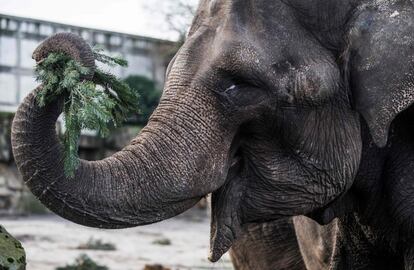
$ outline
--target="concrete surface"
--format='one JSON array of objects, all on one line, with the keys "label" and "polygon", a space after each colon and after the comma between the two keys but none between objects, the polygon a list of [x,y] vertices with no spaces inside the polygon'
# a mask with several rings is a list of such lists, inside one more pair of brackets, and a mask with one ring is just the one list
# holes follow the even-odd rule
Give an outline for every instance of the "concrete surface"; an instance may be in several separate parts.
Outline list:
[{"label": "concrete surface", "polygon": [[[27,270],[53,270],[57,267],[71,263],[81,254],[86,254],[101,265],[105,265],[112,270],[143,270],[146,264],[161,264],[174,270],[197,270],[206,269],[229,270],[233,269],[227,254],[217,263],[213,264],[207,260],[209,245],[209,220],[205,210],[193,209],[181,216],[159,223],[137,228],[118,230],[106,230],[89,228],[74,224],[56,216],[39,216],[12,218],[2,218],[0,222],[13,235],[21,241],[26,251],[27,259]],[[78,246],[87,242],[90,238],[97,239],[115,244],[117,251],[78,250]],[[171,245],[160,245],[158,240],[170,239]]]}]

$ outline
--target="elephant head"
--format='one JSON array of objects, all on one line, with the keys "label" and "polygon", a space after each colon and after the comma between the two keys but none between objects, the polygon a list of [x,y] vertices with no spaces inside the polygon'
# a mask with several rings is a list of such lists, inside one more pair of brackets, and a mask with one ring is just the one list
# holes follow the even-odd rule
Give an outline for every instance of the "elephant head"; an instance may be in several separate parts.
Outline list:
[{"label": "elephant head", "polygon": [[[353,183],[361,158],[362,144],[359,113],[365,118],[377,143],[383,146],[390,121],[413,101],[409,93],[412,81],[412,60],[394,68],[408,72],[394,78],[386,73],[387,61],[397,61],[397,53],[388,54],[386,50],[398,45],[400,50],[409,50],[414,43],[409,40],[399,42],[382,35],[381,27],[389,27],[395,31],[393,38],[402,33],[412,36],[412,24],[404,24],[412,18],[409,11],[401,10],[397,25],[386,18],[386,1],[373,1],[371,8],[365,1],[347,0],[312,1],[298,0],[226,0],[202,0],[185,43],[168,67],[165,88],[159,105],[141,133],[121,151],[101,161],[81,161],[74,177],[69,179],[63,173],[62,148],[55,134],[55,122],[62,109],[61,101],[40,109],[35,102],[36,90],[26,98],[16,114],[13,126],[13,148],[17,164],[31,190],[50,209],[63,217],[83,225],[107,228],[121,228],[157,222],[174,216],[193,206],[202,197],[213,192],[212,209],[211,260],[216,261],[232,244],[243,224],[267,221],[289,216],[323,213],[346,193]],[[44,57],[45,53],[62,49],[76,57],[85,57],[84,49],[76,39],[59,36],[45,43],[36,57]],[[372,52],[369,43],[378,46],[377,55]],[[377,92],[387,99],[378,99]]]}]

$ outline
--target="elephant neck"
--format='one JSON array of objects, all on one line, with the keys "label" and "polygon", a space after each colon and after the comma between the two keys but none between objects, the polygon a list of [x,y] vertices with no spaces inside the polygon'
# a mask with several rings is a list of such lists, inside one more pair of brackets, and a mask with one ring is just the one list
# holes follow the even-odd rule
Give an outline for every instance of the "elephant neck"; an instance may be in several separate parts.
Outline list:
[{"label": "elephant neck", "polygon": [[[414,229],[412,225],[414,220],[414,213],[411,209],[414,201],[413,175],[414,147],[411,132],[407,127],[412,121],[411,117],[401,116],[394,121],[391,130],[388,143],[384,148],[377,147],[373,142],[365,122],[363,122],[361,127],[363,143],[363,148],[360,166],[357,176],[350,191],[355,197],[355,206],[353,210],[358,220],[354,222],[357,226],[369,229],[369,245],[373,246],[376,256],[383,256],[401,267],[393,267],[384,269],[405,269],[412,269],[406,265],[414,261],[412,243],[414,236]],[[350,231],[349,235],[357,238],[360,234]]]},{"label": "elephant neck", "polygon": [[357,213],[351,213],[339,218],[337,222],[335,247],[334,247],[331,259],[331,269],[404,269],[404,257],[405,251],[399,252],[390,248],[387,242],[383,242],[383,233],[377,231],[370,226],[364,225]]}]

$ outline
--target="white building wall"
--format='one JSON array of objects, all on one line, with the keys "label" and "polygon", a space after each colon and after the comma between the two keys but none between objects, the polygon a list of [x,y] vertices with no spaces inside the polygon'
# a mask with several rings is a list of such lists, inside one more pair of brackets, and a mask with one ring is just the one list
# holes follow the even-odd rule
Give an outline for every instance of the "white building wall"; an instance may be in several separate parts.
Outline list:
[{"label": "white building wall", "polygon": [[112,55],[121,55],[129,61],[129,65],[127,68],[100,66],[105,70],[109,71],[117,76],[124,77],[131,75],[140,75],[145,76],[156,81],[157,85],[162,86],[164,82],[164,77],[160,75],[165,73],[165,61],[160,61],[159,57],[155,52],[159,45],[171,44],[173,46],[172,42],[153,39],[137,36],[100,30],[84,28],[79,27],[4,15],[0,14],[0,111],[14,112],[19,104],[29,92],[33,90],[38,84],[35,80],[33,73],[34,62],[31,57],[32,53],[39,43],[48,36],[56,32],[69,31],[80,35],[92,45],[98,45],[104,48],[106,52]]}]

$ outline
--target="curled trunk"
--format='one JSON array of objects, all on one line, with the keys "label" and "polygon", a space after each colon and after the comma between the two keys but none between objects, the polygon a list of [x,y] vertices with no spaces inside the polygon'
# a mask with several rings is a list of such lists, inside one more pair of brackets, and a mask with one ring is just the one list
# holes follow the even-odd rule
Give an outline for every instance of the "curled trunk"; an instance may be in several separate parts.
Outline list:
[{"label": "curled trunk", "polygon": [[31,190],[48,208],[65,218],[83,225],[105,228],[120,228],[153,223],[176,215],[191,207],[203,196],[217,189],[224,181],[227,172],[230,146],[233,132],[219,123],[223,116],[210,106],[216,106],[212,97],[197,94],[195,90],[189,91],[185,83],[175,83],[182,76],[185,60],[178,57],[175,71],[170,74],[170,82],[165,91],[161,102],[149,123],[131,143],[121,151],[108,158],[98,161],[89,161],[81,160],[73,178],[68,178],[64,175],[63,162],[63,148],[56,134],[56,121],[62,110],[63,99],[43,107],[38,107],[35,96],[38,89],[29,94],[19,108],[15,116],[12,129],[12,142],[15,159],[24,180]]}]

